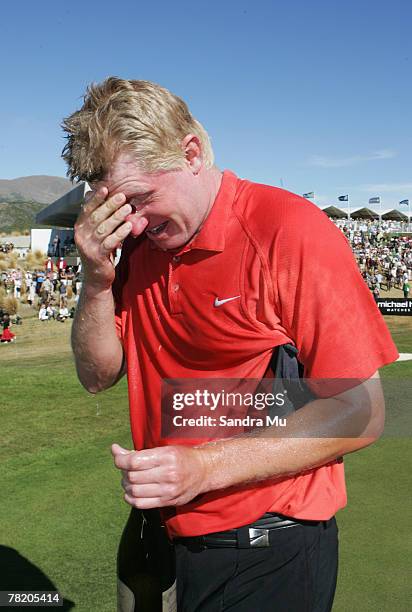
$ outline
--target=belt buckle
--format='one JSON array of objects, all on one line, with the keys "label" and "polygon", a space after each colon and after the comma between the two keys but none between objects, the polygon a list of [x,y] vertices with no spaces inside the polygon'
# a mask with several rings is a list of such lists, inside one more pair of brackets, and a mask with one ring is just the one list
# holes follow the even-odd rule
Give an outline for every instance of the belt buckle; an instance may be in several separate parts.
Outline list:
[{"label": "belt buckle", "polygon": [[269,537],[269,529],[259,528],[249,528],[250,547],[266,547],[270,546]]},{"label": "belt buckle", "polygon": [[208,548],[206,543],[206,539],[204,535],[201,535],[199,538],[199,547],[200,551],[203,551],[207,549]]}]

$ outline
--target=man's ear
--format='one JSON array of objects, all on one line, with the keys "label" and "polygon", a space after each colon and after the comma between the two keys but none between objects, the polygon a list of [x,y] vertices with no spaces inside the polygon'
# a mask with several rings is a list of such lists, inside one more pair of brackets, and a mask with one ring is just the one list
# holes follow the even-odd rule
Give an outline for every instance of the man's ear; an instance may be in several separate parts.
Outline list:
[{"label": "man's ear", "polygon": [[186,162],[188,166],[194,175],[198,175],[203,165],[202,147],[199,139],[196,135],[192,134],[188,134],[182,141],[182,148],[184,152]]}]

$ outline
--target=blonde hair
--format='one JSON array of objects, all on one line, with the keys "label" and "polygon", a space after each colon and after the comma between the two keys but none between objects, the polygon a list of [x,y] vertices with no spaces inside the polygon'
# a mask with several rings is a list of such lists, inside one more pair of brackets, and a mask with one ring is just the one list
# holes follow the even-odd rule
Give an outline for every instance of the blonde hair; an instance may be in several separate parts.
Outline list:
[{"label": "blonde hair", "polygon": [[187,134],[193,134],[198,137],[201,144],[203,158],[206,168],[212,167],[214,158],[212,149],[208,135],[200,123],[193,117],[184,101],[164,88],[152,82],[139,80],[126,80],[115,77],[110,77],[98,84],[92,84],[87,88],[82,108],[63,120],[62,126],[67,135],[67,142],[61,155],[68,165],[67,175],[72,179],[83,180],[91,182],[101,180],[119,152],[133,153],[142,169],[148,172],[180,169],[185,166],[185,156],[181,141]]}]

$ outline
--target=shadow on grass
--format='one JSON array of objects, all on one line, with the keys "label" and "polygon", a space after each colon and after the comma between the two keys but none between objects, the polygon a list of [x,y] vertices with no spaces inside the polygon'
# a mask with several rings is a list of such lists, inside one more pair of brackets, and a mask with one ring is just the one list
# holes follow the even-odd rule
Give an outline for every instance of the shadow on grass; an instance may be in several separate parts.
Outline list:
[{"label": "shadow on grass", "polygon": [[[0,545],[0,591],[58,591],[58,589],[50,579],[35,565],[12,548]],[[75,607],[75,603],[68,599],[63,599],[63,605],[57,608],[65,612],[70,610]],[[12,610],[21,609],[21,607],[1,607],[5,610]],[[36,610],[49,610],[50,607],[36,606]]]}]

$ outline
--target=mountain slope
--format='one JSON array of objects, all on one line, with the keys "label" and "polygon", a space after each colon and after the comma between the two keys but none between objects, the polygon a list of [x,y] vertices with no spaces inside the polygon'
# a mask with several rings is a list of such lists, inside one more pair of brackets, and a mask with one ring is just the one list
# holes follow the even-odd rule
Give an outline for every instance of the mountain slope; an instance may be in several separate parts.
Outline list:
[{"label": "mountain slope", "polygon": [[35,224],[35,216],[41,209],[45,207],[45,204],[31,201],[17,201],[11,202],[6,202],[0,201],[0,233],[8,234],[12,232],[17,232],[22,233],[36,227],[43,227],[43,226]]},{"label": "mountain slope", "polygon": [[36,227],[44,227],[35,223],[35,216],[42,209],[69,191],[73,186],[69,180],[61,177],[39,175],[37,176],[28,176],[9,180],[5,179],[0,179],[0,233],[23,232]]},{"label": "mountain slope", "polygon": [[45,204],[51,203],[58,198],[63,195],[73,187],[72,183],[67,179],[60,177],[42,175],[34,176],[22,177],[10,180],[6,179],[0,179],[0,201],[30,201],[41,202]]}]

